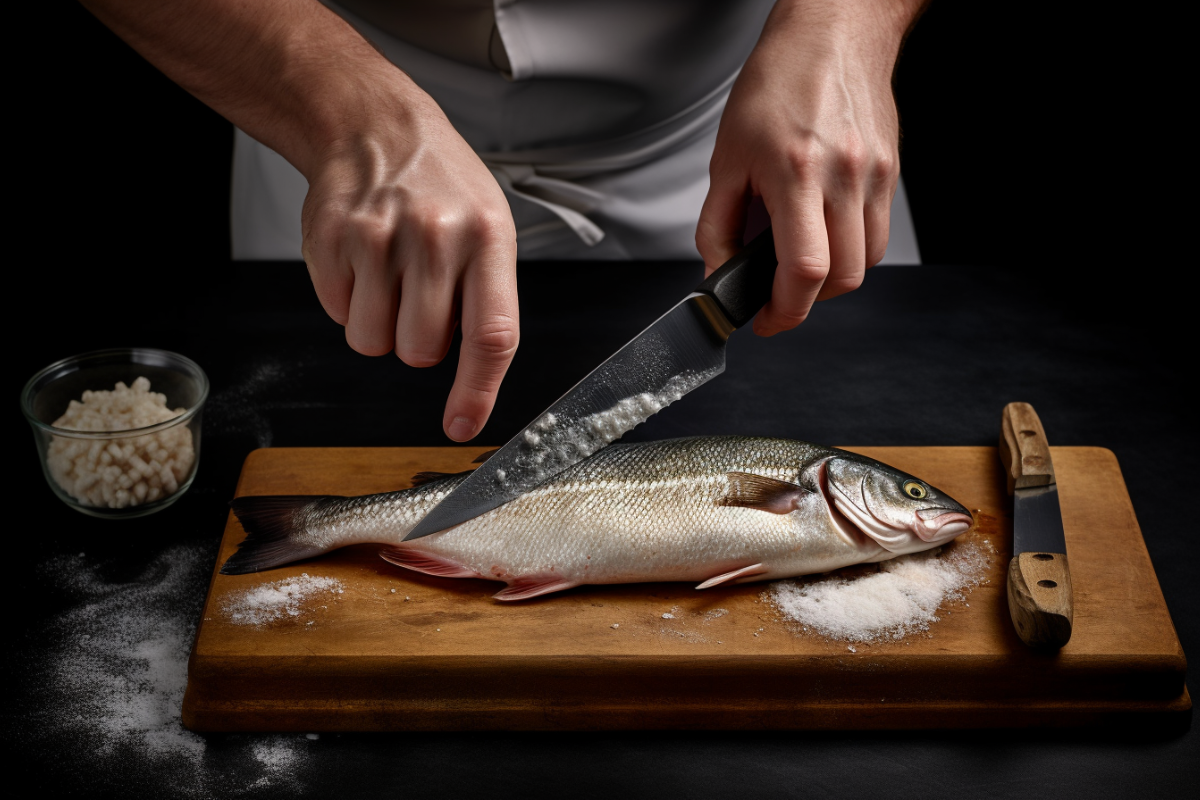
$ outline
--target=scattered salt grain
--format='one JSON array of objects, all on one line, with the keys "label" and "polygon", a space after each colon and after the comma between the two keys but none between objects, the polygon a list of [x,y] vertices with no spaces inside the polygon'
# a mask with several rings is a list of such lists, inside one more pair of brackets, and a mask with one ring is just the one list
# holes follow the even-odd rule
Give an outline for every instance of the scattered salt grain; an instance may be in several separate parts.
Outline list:
[{"label": "scattered salt grain", "polygon": [[621,626],[618,624],[613,624],[610,628],[617,629]]},{"label": "scattered salt grain", "polygon": [[284,579],[266,583],[234,593],[223,600],[221,609],[233,624],[259,626],[288,617],[302,616],[304,603],[314,595],[330,592],[340,594],[343,586],[339,580],[327,577],[311,577],[305,572],[298,578]]},{"label": "scattered salt grain", "polygon": [[710,621],[724,616],[729,613],[727,609],[723,608],[717,608],[706,613],[704,617],[705,621]]},{"label": "scattered salt grain", "polygon": [[396,593],[396,589],[392,588],[390,591],[390,593]]},{"label": "scattered salt grain", "polygon": [[[29,712],[28,742],[58,748],[63,740],[72,742],[73,757],[80,760],[88,794],[115,794],[137,776],[144,784],[172,785],[175,796],[210,797],[227,782],[231,770],[237,769],[250,785],[278,788],[281,782],[298,787],[297,772],[306,757],[298,737],[272,737],[268,740],[233,737],[220,747],[210,748],[206,739],[185,729],[179,716],[187,678],[187,661],[213,558],[204,547],[174,547],[150,562],[140,576],[122,583],[104,579],[99,567],[84,567],[73,559],[56,559],[41,567],[49,581],[58,581],[60,591],[78,602],[51,622],[42,638],[47,649],[33,652],[39,676],[35,708]],[[256,766],[245,770],[248,755]]]},{"label": "scattered salt grain", "polygon": [[671,613],[663,613],[661,616],[662,619],[675,619],[675,615]]},{"label": "scattered salt grain", "polygon": [[787,619],[830,639],[854,642],[898,640],[911,633],[928,631],[931,623],[938,621],[937,610],[946,601],[965,599],[966,592],[983,581],[993,551],[989,543],[959,542],[951,546],[881,562],[879,572],[849,579],[835,575],[808,581],[788,580],[773,584],[766,595]]}]

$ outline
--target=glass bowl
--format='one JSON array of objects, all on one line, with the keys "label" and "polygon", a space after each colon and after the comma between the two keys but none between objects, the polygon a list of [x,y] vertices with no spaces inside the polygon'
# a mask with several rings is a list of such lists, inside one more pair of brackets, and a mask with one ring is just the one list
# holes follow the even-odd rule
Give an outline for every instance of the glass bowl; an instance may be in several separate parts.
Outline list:
[{"label": "glass bowl", "polygon": [[[101,518],[129,518],[149,515],[174,503],[190,487],[199,464],[202,410],[210,389],[207,376],[195,362],[179,354],[152,348],[121,348],[86,353],[53,363],[32,377],[22,391],[21,404],[24,415],[32,427],[43,472],[51,489],[63,502],[82,513]],[[160,422],[122,430],[77,430],[54,426],[74,402],[77,415],[90,404],[78,405],[86,392],[113,391],[119,382],[140,392],[139,377],[149,380],[149,392],[166,394],[166,409],[186,409],[182,414]]]}]

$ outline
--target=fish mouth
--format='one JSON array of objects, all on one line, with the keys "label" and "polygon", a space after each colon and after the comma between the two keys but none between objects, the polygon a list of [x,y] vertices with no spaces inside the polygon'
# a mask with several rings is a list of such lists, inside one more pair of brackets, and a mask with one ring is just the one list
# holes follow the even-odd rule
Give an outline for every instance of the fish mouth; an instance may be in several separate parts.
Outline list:
[{"label": "fish mouth", "polygon": [[970,528],[975,522],[969,513],[946,508],[932,508],[916,511],[911,529],[919,538],[928,543],[939,543],[947,541],[956,537]]}]

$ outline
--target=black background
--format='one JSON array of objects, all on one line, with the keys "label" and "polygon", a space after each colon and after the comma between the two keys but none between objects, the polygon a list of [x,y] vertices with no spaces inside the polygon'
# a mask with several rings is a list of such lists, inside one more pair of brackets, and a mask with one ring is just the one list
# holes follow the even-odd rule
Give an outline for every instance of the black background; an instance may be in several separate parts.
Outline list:
[{"label": "black background", "polygon": [[[861,291],[820,307],[803,330],[764,342],[742,333],[731,342],[730,373],[634,433],[639,439],[701,433],[757,433],[852,445],[992,444],[1003,403],[1022,398],[1036,405],[1055,444],[1107,446],[1117,452],[1185,652],[1200,646],[1200,605],[1194,585],[1193,406],[1185,390],[1194,361],[1181,262],[1174,253],[1185,216],[1162,188],[1179,124],[1153,88],[1171,76],[1169,65],[1142,45],[1165,20],[1054,18],[1010,5],[938,2],[912,33],[897,73],[903,168],[926,268],[874,270]],[[112,578],[132,576],[171,542],[216,543],[242,459],[257,445],[443,445],[439,419],[453,364],[422,371],[352,353],[318,306],[301,265],[232,265],[227,256],[231,126],[168,81],[75,4],[59,3],[24,12],[43,47],[9,83],[19,118],[9,171],[18,206],[9,229],[9,335],[15,334],[6,427],[18,465],[34,454],[14,401],[26,377],[52,360],[91,348],[140,344],[181,351],[200,361],[212,378],[214,402],[205,429],[203,466],[194,489],[167,513],[119,525],[82,518],[55,501],[37,471],[21,471],[12,496],[19,520],[10,545],[10,589],[23,613],[11,613],[2,673],[13,692],[3,719],[11,770],[55,793],[155,796],[170,792],[166,776],[112,769],[87,773],[68,751],[22,733],[23,715],[39,703],[37,667],[44,624],[70,601],[46,595],[29,567],[103,541]],[[1197,778],[1197,735],[1073,731],[1036,733],[702,734],[347,736],[323,741],[305,785],[316,796],[381,790],[418,796],[527,794],[749,796],[950,794],[1121,797],[1136,791],[1179,794]],[[520,267],[524,342],[482,442],[500,442],[697,280],[695,265],[571,264]],[[596,289],[623,288],[619,300]]]}]

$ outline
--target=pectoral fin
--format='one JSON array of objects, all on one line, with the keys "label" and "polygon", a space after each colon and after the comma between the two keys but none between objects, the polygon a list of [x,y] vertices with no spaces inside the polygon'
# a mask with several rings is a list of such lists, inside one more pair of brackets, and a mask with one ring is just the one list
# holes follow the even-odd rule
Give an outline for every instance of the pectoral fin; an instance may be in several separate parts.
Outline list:
[{"label": "pectoral fin", "polygon": [[799,485],[763,476],[740,472],[731,472],[727,474],[730,484],[729,492],[718,501],[718,505],[751,508],[778,514],[789,513],[799,507],[800,499],[810,491]]},{"label": "pectoral fin", "polygon": [[423,552],[409,547],[401,546],[386,549],[380,552],[380,557],[391,563],[418,572],[441,577],[456,578],[473,578],[482,577],[475,571],[455,561],[438,555]]},{"label": "pectoral fin", "polygon": [[765,574],[768,571],[762,563],[758,563],[752,565],[718,575],[705,581],[695,588],[699,590],[710,588],[722,584],[731,583],[741,579],[750,578]]}]

